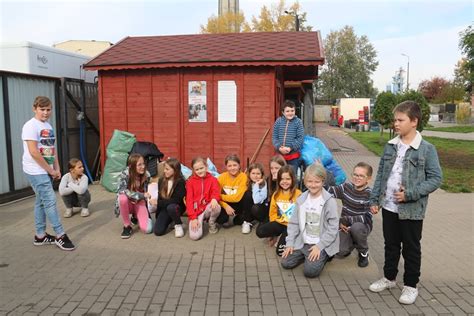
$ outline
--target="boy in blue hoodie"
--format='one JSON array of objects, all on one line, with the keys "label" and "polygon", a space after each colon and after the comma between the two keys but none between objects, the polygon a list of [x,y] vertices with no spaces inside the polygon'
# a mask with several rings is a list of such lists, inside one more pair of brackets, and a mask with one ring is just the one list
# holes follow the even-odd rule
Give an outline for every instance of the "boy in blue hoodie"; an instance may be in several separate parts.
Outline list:
[{"label": "boy in blue hoodie", "polygon": [[301,155],[300,151],[303,145],[304,135],[304,129],[302,121],[296,116],[295,111],[296,106],[294,102],[290,100],[285,100],[282,107],[282,115],[275,122],[273,128],[272,142],[276,152],[282,155],[286,161],[294,170],[296,172],[301,163]]}]

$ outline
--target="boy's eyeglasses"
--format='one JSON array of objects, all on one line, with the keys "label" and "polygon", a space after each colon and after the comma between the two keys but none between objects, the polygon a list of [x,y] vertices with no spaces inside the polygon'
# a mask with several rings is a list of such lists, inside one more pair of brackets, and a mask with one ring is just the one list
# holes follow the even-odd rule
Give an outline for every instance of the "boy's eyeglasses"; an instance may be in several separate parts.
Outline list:
[{"label": "boy's eyeglasses", "polygon": [[367,175],[362,175],[353,173],[352,176],[354,178],[363,179],[367,178]]}]

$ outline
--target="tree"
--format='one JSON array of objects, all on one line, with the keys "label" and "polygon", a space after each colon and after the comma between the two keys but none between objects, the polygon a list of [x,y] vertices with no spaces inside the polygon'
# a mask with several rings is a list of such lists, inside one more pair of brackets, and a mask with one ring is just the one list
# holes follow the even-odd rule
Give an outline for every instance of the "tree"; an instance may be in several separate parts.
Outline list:
[{"label": "tree", "polygon": [[397,103],[399,103],[410,100],[417,102],[421,109],[422,113],[422,118],[421,122],[418,123],[418,127],[417,129],[421,132],[424,128],[428,122],[430,117],[430,108],[426,99],[421,92],[411,90],[399,95],[398,94]]},{"label": "tree", "polygon": [[[288,7],[285,2],[285,0],[281,0],[276,4],[272,4],[269,9],[267,6],[263,6],[258,17],[253,16],[250,23],[246,22],[243,12],[239,12],[238,14],[227,13],[217,17],[213,15],[209,17],[206,25],[201,25],[201,33],[209,33],[213,34],[220,33],[247,32],[271,32],[292,31],[296,30],[296,23],[294,14],[298,14],[300,27],[299,26],[300,31],[312,31],[312,26],[306,25],[306,12],[300,12],[301,8],[300,4],[297,1]],[[286,11],[293,13],[293,15],[284,13]]]},{"label": "tree", "polygon": [[449,81],[447,85],[443,87],[439,94],[435,100],[432,101],[435,103],[441,104],[444,103],[458,103],[462,101],[465,96],[466,93],[463,85],[459,85],[453,80],[454,81]]},{"label": "tree", "polygon": [[465,30],[460,33],[460,41],[459,46],[461,50],[466,56],[466,64],[465,66],[468,73],[468,77],[469,79],[466,86],[466,90],[470,95],[472,92],[472,87],[474,80],[474,29],[473,25],[469,25]]},{"label": "tree", "polygon": [[429,102],[433,102],[440,97],[441,92],[449,83],[450,82],[445,79],[440,77],[435,76],[437,77],[434,77],[429,80],[423,80],[419,85],[418,89],[421,93]]},{"label": "tree", "polygon": [[375,97],[376,91],[373,86],[373,82],[370,78],[371,74],[375,71],[378,65],[377,56],[375,49],[366,36],[357,36],[351,26],[346,26],[338,31],[333,31],[328,34],[324,41],[325,59],[325,64],[322,69],[318,84],[318,96],[325,99],[334,99],[344,97]]},{"label": "tree", "polygon": [[250,28],[247,22],[245,22],[245,15],[241,12],[236,14],[229,12],[216,17],[213,14],[210,18],[209,16],[206,26],[201,25],[201,33],[206,34],[229,33],[249,32]]},{"label": "tree", "polygon": [[381,92],[377,97],[375,104],[374,111],[372,115],[375,120],[378,121],[381,126],[381,136],[382,138],[384,128],[391,128],[393,123],[393,109],[397,103],[397,96],[390,92]]},{"label": "tree", "polygon": [[[271,32],[294,31],[296,30],[296,22],[294,14],[298,14],[299,24],[299,31],[311,31],[313,26],[305,26],[307,12],[300,13],[301,7],[298,2],[293,3],[290,7],[286,6],[285,0],[280,0],[278,4],[272,4],[269,10],[265,4],[261,9],[258,19],[254,15],[252,18],[251,27],[252,31],[259,32]],[[285,13],[285,11],[292,13],[292,14]]]}]

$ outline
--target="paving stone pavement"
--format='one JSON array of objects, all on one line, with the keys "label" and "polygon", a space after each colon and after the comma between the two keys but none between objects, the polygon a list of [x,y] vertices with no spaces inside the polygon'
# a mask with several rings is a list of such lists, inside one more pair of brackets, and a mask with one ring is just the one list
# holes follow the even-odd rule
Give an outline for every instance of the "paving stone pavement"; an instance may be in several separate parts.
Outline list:
[{"label": "paving stone pavement", "polygon": [[[253,234],[241,235],[239,227],[222,229],[215,235],[206,234],[201,241],[191,241],[187,235],[181,239],[175,238],[173,232],[161,237],[135,232],[129,240],[120,239],[121,221],[113,216],[114,194],[107,192],[98,184],[91,187],[93,199],[90,217],[82,218],[77,214],[71,218],[62,220],[67,232],[78,248],[72,252],[61,251],[55,246],[33,247],[33,197],[0,207],[1,220],[0,229],[0,314],[19,315],[274,315],[333,315],[448,314],[461,315],[474,313],[473,258],[473,194],[450,194],[439,190],[431,195],[424,227],[422,245],[422,273],[420,287],[420,296],[414,305],[404,306],[397,302],[400,294],[402,266],[398,280],[399,286],[391,291],[372,293],[367,290],[369,284],[381,276],[383,261],[383,239],[381,229],[381,218],[377,216],[369,240],[371,259],[368,268],[358,269],[356,252],[344,260],[335,259],[327,265],[318,279],[306,279],[300,266],[292,270],[282,270],[274,248],[268,247]],[[378,159],[339,129],[317,124],[317,135],[333,150],[336,158],[348,173],[357,161],[366,161],[377,167]],[[59,202],[60,213],[64,212],[64,206]]]}]

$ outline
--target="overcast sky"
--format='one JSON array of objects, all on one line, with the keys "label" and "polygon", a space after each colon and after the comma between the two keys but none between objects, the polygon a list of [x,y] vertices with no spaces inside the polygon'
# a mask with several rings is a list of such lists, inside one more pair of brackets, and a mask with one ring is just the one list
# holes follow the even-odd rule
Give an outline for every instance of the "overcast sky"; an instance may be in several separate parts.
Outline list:
[{"label": "overcast sky", "polygon": [[[382,91],[400,66],[406,69],[407,58],[400,54],[410,55],[410,87],[417,87],[421,80],[437,76],[452,79],[454,66],[461,57],[461,53],[458,47],[460,32],[472,23],[474,14],[472,0],[432,0],[428,1],[390,0],[305,0],[299,0],[303,11],[307,12],[307,23],[316,30],[320,30],[324,39],[331,30],[337,30],[346,25],[352,25],[358,35],[366,35],[377,50],[379,66],[373,77],[376,87]],[[148,35],[190,34],[199,33],[200,25],[206,23],[209,16],[217,14],[217,0],[176,0],[120,1],[114,0],[92,1],[88,0],[76,1],[46,1],[0,0],[1,41],[13,42],[28,41],[48,45],[72,39],[109,41],[114,43],[127,36]],[[262,5],[270,5],[278,0],[240,0],[240,7],[249,21],[253,14],[257,16]],[[287,5],[294,2],[290,0],[286,0]]]}]

